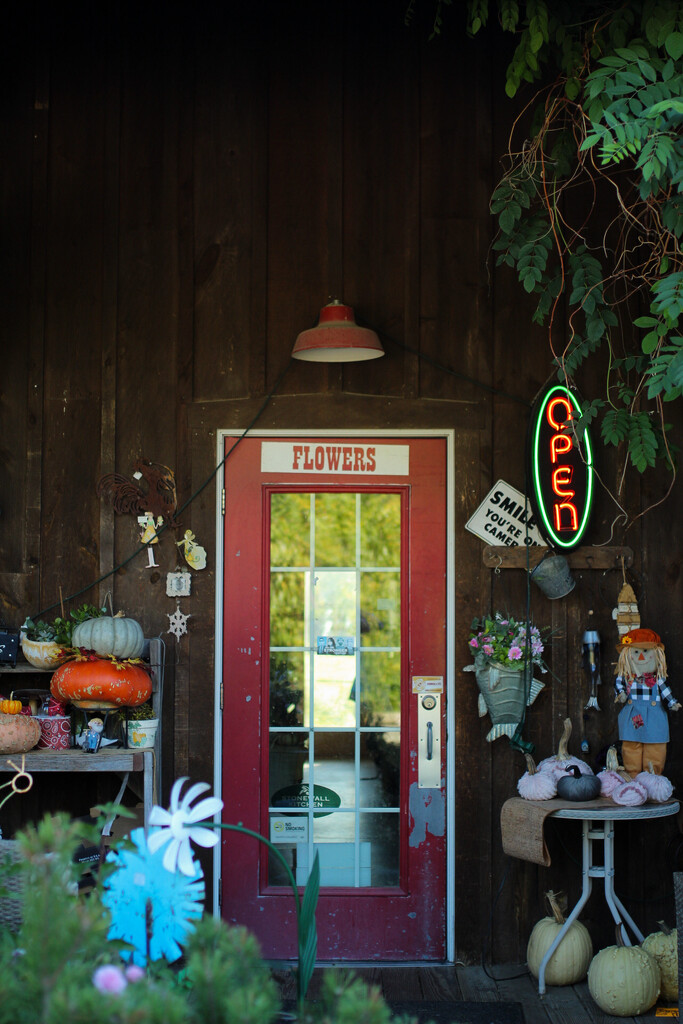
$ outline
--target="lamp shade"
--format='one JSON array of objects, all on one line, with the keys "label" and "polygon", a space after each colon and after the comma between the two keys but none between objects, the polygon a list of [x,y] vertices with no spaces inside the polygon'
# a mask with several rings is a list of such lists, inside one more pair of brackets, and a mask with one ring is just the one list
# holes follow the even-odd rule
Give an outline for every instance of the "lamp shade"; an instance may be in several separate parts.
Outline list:
[{"label": "lamp shade", "polygon": [[376,333],[370,329],[359,327],[355,322],[353,309],[336,300],[321,308],[318,325],[299,334],[292,353],[293,357],[301,360],[319,362],[347,362],[374,359],[384,355],[384,351]]}]

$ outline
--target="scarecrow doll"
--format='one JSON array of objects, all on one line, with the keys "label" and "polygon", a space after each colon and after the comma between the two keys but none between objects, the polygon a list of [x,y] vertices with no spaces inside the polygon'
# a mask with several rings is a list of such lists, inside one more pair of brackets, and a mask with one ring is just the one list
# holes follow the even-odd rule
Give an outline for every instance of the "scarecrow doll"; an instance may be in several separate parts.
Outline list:
[{"label": "scarecrow doll", "polygon": [[678,711],[681,707],[666,683],[667,671],[664,646],[658,634],[651,629],[635,628],[625,634],[616,649],[619,653],[615,686],[616,694],[615,701],[624,705],[618,716],[619,738],[622,742],[622,758],[625,769],[632,777],[648,768],[651,763],[656,774],[663,774],[669,735],[668,718],[663,706],[664,701],[670,711]]}]

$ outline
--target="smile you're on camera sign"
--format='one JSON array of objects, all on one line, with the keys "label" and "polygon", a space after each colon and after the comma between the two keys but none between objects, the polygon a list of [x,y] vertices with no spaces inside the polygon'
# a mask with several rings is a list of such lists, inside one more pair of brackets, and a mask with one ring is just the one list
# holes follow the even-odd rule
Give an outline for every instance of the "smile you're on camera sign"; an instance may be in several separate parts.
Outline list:
[{"label": "smile you're on camera sign", "polygon": [[492,546],[517,546],[521,545],[542,546],[545,542],[536,524],[536,520],[524,494],[502,480],[498,480],[483,502],[466,524],[466,529],[478,536]]}]

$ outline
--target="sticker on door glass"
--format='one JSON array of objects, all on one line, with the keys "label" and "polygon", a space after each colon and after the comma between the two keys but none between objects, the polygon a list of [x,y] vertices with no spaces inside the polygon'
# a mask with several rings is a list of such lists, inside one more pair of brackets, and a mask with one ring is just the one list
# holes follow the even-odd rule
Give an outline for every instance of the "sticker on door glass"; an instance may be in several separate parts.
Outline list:
[{"label": "sticker on door glass", "polygon": [[302,816],[293,816],[289,817],[279,816],[272,816],[270,820],[270,841],[276,843],[289,843],[308,842],[308,819]]},{"label": "sticker on door glass", "polygon": [[443,676],[412,676],[412,694],[419,693],[434,692],[443,693]]},{"label": "sticker on door glass", "polygon": [[354,655],[355,651],[355,638],[351,636],[317,636],[317,651],[318,655],[327,655],[340,656]]}]

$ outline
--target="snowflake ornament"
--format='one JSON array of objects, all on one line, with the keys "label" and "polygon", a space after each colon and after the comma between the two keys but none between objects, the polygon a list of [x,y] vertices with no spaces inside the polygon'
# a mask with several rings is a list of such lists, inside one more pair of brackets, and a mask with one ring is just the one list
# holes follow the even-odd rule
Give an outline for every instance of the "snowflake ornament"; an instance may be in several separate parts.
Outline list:
[{"label": "snowflake ornament", "polygon": [[169,623],[169,628],[168,632],[175,635],[177,642],[181,636],[187,633],[187,622],[190,616],[189,614],[183,614],[180,610],[179,602],[177,600],[176,605],[176,610],[173,614],[168,613]]}]

